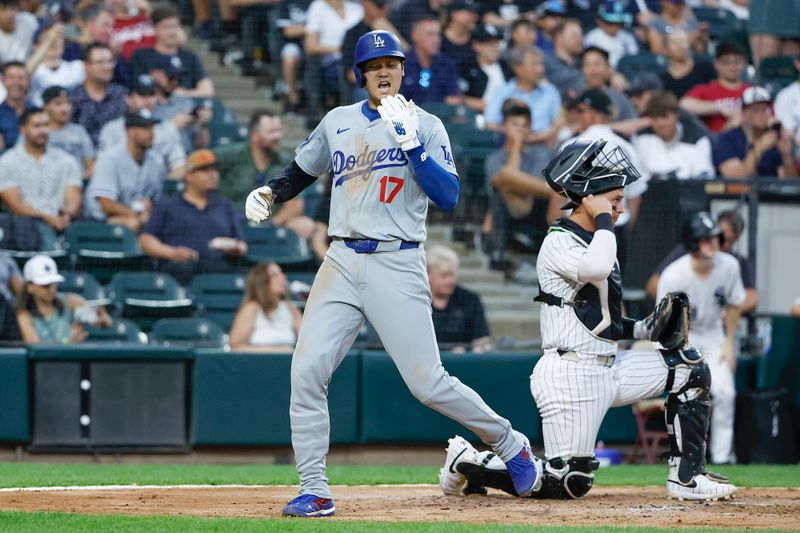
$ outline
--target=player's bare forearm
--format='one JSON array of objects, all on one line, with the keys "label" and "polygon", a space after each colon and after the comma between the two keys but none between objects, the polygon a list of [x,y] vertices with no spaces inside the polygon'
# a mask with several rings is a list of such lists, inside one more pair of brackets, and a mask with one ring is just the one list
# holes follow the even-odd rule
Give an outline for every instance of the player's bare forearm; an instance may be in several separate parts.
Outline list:
[{"label": "player's bare forearm", "polygon": [[741,306],[727,305],[725,311],[723,318],[726,340],[728,342],[733,342],[735,339],[736,332],[738,328],[741,317]]},{"label": "player's bare forearm", "polygon": [[308,174],[301,169],[294,160],[282,169],[268,184],[273,193],[273,202],[278,203],[286,202],[294,198],[306,188],[315,182],[317,177]]}]

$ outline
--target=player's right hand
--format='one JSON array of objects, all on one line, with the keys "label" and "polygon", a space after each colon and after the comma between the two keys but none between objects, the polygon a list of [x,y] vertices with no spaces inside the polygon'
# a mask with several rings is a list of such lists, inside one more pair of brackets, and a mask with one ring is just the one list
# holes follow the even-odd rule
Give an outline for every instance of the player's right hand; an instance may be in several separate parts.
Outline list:
[{"label": "player's right hand", "polygon": [[600,214],[605,213],[612,214],[613,211],[611,203],[605,196],[599,195],[589,195],[581,199],[581,203],[591,217],[595,218]]},{"label": "player's right hand", "polygon": [[262,186],[250,192],[247,198],[245,205],[245,214],[248,220],[259,223],[267,219],[271,214],[271,208],[273,201],[273,194],[270,186]]},{"label": "player's right hand", "polygon": [[403,151],[408,151],[420,146],[421,144],[418,138],[419,118],[413,101],[409,102],[400,94],[393,96],[388,96],[382,99],[380,104],[377,109],[389,132],[398,143]]}]

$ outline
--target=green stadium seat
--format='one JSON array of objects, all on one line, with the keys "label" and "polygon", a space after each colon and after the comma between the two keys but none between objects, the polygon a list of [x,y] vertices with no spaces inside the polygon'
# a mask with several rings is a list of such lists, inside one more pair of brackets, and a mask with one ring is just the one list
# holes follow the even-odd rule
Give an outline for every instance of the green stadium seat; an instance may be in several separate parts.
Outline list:
[{"label": "green stadium seat", "polygon": [[177,193],[182,193],[185,189],[185,182],[181,179],[182,180],[170,179],[165,179],[163,186],[162,193],[167,196],[171,196]]},{"label": "green stadium seat", "polygon": [[647,52],[642,53],[627,55],[621,58],[617,66],[617,71],[625,77],[629,82],[646,73],[657,75],[667,70],[667,62],[665,57]]},{"label": "green stadium seat", "polygon": [[91,305],[107,305],[110,301],[106,294],[105,288],[90,274],[86,272],[74,271],[60,271],[60,273],[65,279],[59,285],[59,291],[73,293],[80,295]]},{"label": "green stadium seat", "polygon": [[165,318],[186,317],[190,315],[193,309],[193,304],[191,299],[187,297],[185,289],[170,275],[158,272],[121,272],[114,274],[108,287],[110,298],[121,312],[123,317],[131,319],[147,332],[158,319]]},{"label": "green stadium seat", "polygon": [[225,331],[230,331],[235,315],[242,302],[247,277],[241,274],[225,273],[197,274],[192,280],[188,288],[190,295],[199,315],[216,323]]},{"label": "green stadium seat", "polygon": [[50,256],[55,260],[59,268],[64,268],[68,263],[68,256],[58,236],[50,226],[41,220],[36,220],[35,222],[39,235],[39,243],[38,250],[9,250],[9,252],[15,260],[20,268],[23,268],[25,262],[33,256],[42,254]]},{"label": "green stadium seat", "polygon": [[148,261],[139,247],[136,235],[127,227],[120,225],[115,225],[92,221],[80,221],[72,224],[66,229],[64,236],[66,250],[72,257],[75,269],[89,272],[101,283],[108,283],[114,273],[124,270],[141,270]]},{"label": "green stadium seat", "polygon": [[299,237],[295,232],[288,228],[268,225],[260,226],[246,226],[244,233],[248,248],[246,259],[250,264],[265,261],[273,261],[282,266],[291,266],[293,270],[303,270],[302,265],[309,267],[315,264],[314,257],[306,240]]},{"label": "green stadium seat", "polygon": [[708,33],[710,38],[721,42],[721,37],[728,34],[736,30],[744,29],[743,24],[736,16],[733,12],[722,8],[700,7],[693,7],[692,11],[698,21],[707,23],[709,27]]},{"label": "green stadium seat", "polygon": [[773,97],[783,88],[798,80],[798,73],[794,65],[794,56],[774,56],[764,58],[759,65],[757,77],[759,84],[768,89]]},{"label": "green stadium seat", "polygon": [[197,348],[213,348],[222,349],[227,343],[227,334],[213,321],[201,318],[168,318],[159,320],[153,326],[150,334],[151,344],[172,345],[188,345]]},{"label": "green stadium seat", "polygon": [[136,344],[147,344],[147,336],[139,327],[136,323],[130,320],[120,318],[116,318],[111,326],[107,328],[103,328],[91,326],[85,326],[88,336],[85,342],[92,343]]}]

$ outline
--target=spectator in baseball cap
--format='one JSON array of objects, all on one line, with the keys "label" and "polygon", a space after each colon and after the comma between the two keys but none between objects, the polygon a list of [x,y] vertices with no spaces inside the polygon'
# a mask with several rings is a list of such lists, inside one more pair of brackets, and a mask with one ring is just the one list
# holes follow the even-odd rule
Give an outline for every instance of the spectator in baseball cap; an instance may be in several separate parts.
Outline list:
[{"label": "spectator in baseball cap", "polygon": [[[165,120],[154,123],[153,134],[153,149],[162,157],[169,171],[168,179],[181,179],[185,173],[186,153],[183,146],[180,131],[173,120]],[[149,75],[145,74],[138,77],[134,82],[131,93],[127,96],[128,110],[133,111],[145,110],[152,119],[155,115],[157,102],[155,80]],[[106,150],[118,144],[125,142],[126,138],[125,117],[121,117],[106,124],[100,132],[100,150]]]},{"label": "spectator in baseball cap", "polygon": [[598,15],[596,19],[597,27],[586,34],[584,41],[585,46],[594,46],[605,50],[609,55],[609,61],[612,67],[616,68],[620,59],[626,55],[638,54],[639,49],[636,40],[632,34],[623,28],[631,22],[631,15],[626,12],[626,3],[621,0],[605,0],[599,6]]},{"label": "spectator in baseball cap", "polygon": [[567,15],[567,11],[564,5],[558,0],[546,0],[537,6],[534,12],[536,16],[535,20],[535,24],[538,31],[536,45],[539,49],[545,52],[554,52],[554,44],[555,34],[557,29]]},{"label": "spectator in baseball cap", "polygon": [[[86,213],[89,217],[111,223],[124,224],[137,233],[148,219],[153,206],[160,197],[166,175],[166,168],[163,157],[153,149],[154,127],[159,122],[148,109],[140,109],[126,113],[124,120],[126,140],[100,152],[94,170],[91,180],[85,192],[86,206]],[[129,178],[136,175],[135,181]]]},{"label": "spectator in baseball cap", "polygon": [[170,273],[183,284],[188,283],[194,275],[200,272],[219,272],[232,271],[236,268],[239,258],[246,254],[248,248],[243,240],[243,230],[239,222],[239,210],[227,199],[216,194],[220,178],[215,155],[209,150],[203,149],[191,152],[187,158],[186,186],[184,191],[158,203],[143,230],[139,240],[140,246],[146,254],[158,261],[160,270]]},{"label": "spectator in baseball cap", "polygon": [[798,171],[792,152],[792,135],[772,115],[772,99],[768,90],[764,87],[754,86],[746,89],[742,96],[741,126],[722,133],[718,138],[713,151],[714,162],[722,176],[729,178],[782,177],[798,177]]},{"label": "spectator in baseball cap", "polygon": [[103,309],[96,309],[88,306],[86,300],[79,295],[71,293],[58,293],[58,284],[64,281],[64,277],[59,274],[56,263],[51,257],[44,255],[36,255],[24,264],[23,273],[25,284],[17,301],[17,319],[22,339],[27,344],[49,343],[60,344],[72,344],[82,342],[88,336],[82,325],[89,324],[101,327],[111,326],[111,319]]},{"label": "spectator in baseball cap", "polygon": [[73,156],[80,166],[82,179],[88,179],[91,174],[96,155],[94,145],[87,131],[82,125],[71,122],[73,108],[66,88],[59,86],[51,86],[43,91],[42,96],[45,111],[49,117],[49,124],[48,147],[61,149]]}]

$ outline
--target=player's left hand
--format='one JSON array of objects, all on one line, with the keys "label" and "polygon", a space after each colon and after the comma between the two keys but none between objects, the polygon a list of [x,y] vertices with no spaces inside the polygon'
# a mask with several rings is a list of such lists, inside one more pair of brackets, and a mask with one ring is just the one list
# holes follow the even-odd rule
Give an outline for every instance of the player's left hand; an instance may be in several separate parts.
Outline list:
[{"label": "player's left hand", "polygon": [[388,96],[382,99],[380,104],[377,109],[389,132],[400,145],[402,150],[406,152],[415,148],[421,146],[418,136],[419,118],[413,101],[407,101],[403,95],[399,94],[395,96]]}]

